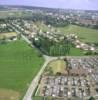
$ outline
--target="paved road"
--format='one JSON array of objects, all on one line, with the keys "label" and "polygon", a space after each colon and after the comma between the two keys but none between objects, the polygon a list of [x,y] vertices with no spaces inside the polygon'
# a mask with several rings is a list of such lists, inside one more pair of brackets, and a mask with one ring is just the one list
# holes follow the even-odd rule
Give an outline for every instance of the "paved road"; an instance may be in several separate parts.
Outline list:
[{"label": "paved road", "polygon": [[32,44],[32,43],[29,39],[25,38],[27,37],[21,34],[21,36],[28,44]]},{"label": "paved road", "polygon": [[[41,68],[39,72],[36,76],[32,81],[23,99],[24,100],[32,100],[32,96],[34,93],[39,81],[42,74],[44,70],[48,63],[54,59],[57,59],[55,58],[49,57],[45,55],[43,55],[44,59],[45,59],[45,63],[44,64]],[[30,40],[27,39],[29,38],[25,37],[27,36],[21,35],[24,40],[29,44],[32,44]],[[30,46],[35,47],[33,45]]]},{"label": "paved road", "polygon": [[23,99],[24,100],[31,100],[32,95],[34,92],[37,86],[41,76],[48,63],[53,60],[55,59],[57,58],[55,58],[44,56],[46,59],[46,60],[44,64],[41,68],[41,69],[34,79],[33,80],[30,85]]}]

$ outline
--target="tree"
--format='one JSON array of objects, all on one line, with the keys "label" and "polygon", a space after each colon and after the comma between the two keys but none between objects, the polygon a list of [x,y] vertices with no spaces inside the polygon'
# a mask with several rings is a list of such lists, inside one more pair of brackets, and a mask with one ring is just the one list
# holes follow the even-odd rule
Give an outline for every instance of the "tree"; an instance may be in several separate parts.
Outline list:
[{"label": "tree", "polygon": [[92,96],[88,99],[90,100],[94,100],[96,99]]},{"label": "tree", "polygon": [[19,39],[21,39],[21,35],[20,33],[17,35],[17,39],[21,40]]},{"label": "tree", "polygon": [[5,44],[7,42],[6,39],[7,39],[6,36],[3,36],[2,41],[1,39],[1,44]]}]

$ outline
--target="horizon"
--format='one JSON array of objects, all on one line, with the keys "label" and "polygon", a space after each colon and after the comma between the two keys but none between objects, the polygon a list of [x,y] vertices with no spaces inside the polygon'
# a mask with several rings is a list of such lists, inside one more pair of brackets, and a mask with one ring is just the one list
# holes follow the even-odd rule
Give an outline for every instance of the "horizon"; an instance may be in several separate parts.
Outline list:
[{"label": "horizon", "polygon": [[58,0],[54,1],[50,0],[45,1],[43,0],[32,0],[34,1],[30,0],[24,0],[18,1],[20,0],[13,0],[15,1],[11,0],[2,1],[4,0],[0,1],[0,5],[15,6],[27,6],[36,7],[51,8],[65,9],[69,9],[82,10],[98,10],[98,5],[97,7],[98,1],[98,0],[83,0],[85,1],[81,0],[68,0],[70,1],[64,0]]},{"label": "horizon", "polygon": [[0,3],[0,6],[4,6],[13,7],[17,6],[15,7],[33,7],[46,9],[45,8],[51,9],[55,9],[68,10],[74,10],[87,11],[98,11],[98,10],[94,9],[83,9],[71,8],[62,8],[50,7],[37,6],[27,5],[1,5]]}]

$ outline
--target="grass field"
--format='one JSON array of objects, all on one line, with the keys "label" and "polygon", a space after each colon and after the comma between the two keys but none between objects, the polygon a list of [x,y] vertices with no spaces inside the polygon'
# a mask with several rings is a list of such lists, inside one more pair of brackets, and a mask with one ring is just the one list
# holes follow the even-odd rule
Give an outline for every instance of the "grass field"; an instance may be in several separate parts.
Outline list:
[{"label": "grass field", "polygon": [[98,43],[98,30],[94,29],[87,28],[73,25],[70,25],[65,27],[59,28],[62,33],[66,34],[73,33],[79,36],[81,39],[82,40],[86,42],[89,42]]},{"label": "grass field", "polygon": [[69,54],[66,55],[71,56],[83,56],[84,54],[83,55],[83,50],[81,50],[77,48],[71,46]]},{"label": "grass field", "polygon": [[[14,98],[13,100],[19,100],[19,97],[23,96],[31,81],[37,73],[40,70],[41,66],[43,64],[43,61],[44,61],[42,57],[38,57],[38,55],[37,52],[35,51],[36,50],[31,48],[31,47],[28,46],[27,43],[25,43],[24,41],[20,40],[20,41],[16,41],[0,45],[0,89],[1,90],[0,93],[4,94],[4,91],[5,91],[5,94],[8,94],[3,96],[0,95],[2,99],[2,100],[11,100],[11,98]],[[15,99],[15,96],[12,94],[12,92],[9,91],[14,91],[15,92],[14,94],[17,94],[17,96],[16,96],[17,98]],[[18,95],[19,97],[17,97]],[[12,96],[12,97],[9,97]]]},{"label": "grass field", "polygon": [[63,60],[53,60],[55,61],[51,61],[48,65],[47,68],[51,67],[50,68],[52,69],[54,75],[55,74],[58,72],[62,72],[60,73],[64,72],[65,68],[66,68],[65,63]]}]

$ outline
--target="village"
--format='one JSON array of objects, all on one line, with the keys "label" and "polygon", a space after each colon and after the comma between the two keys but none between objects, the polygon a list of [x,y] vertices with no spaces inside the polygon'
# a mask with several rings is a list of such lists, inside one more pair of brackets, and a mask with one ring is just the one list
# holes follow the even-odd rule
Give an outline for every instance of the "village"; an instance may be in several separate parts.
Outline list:
[{"label": "village", "polygon": [[[58,30],[54,28],[50,25],[47,26],[48,29],[45,31],[38,26],[40,25],[35,24],[33,21],[21,20],[22,21],[18,20],[12,20],[14,21],[10,21],[3,23],[0,24],[1,28],[0,26],[2,32],[0,34],[0,38],[2,39],[6,39],[4,38],[11,40],[16,40],[17,36],[19,36],[19,33],[21,37],[21,34],[25,35],[32,43],[32,40],[38,41],[39,40],[39,36],[45,38],[49,39],[49,41],[56,41],[54,42],[58,43],[62,41],[65,41],[65,37],[70,43],[71,41],[71,44],[73,44],[75,48],[83,50],[83,52],[84,54],[88,52],[91,52],[96,53],[96,47],[95,45],[91,43],[90,45],[90,43],[88,44],[84,42],[81,41],[79,37],[79,36],[76,35],[76,33],[68,33],[68,35],[64,35],[63,33]],[[3,30],[4,29],[7,31],[3,32]],[[7,30],[8,28],[8,32]]]},{"label": "village", "polygon": [[47,8],[39,7],[17,6],[0,6],[0,100],[98,100],[98,37],[98,11],[66,9],[61,9]]}]

